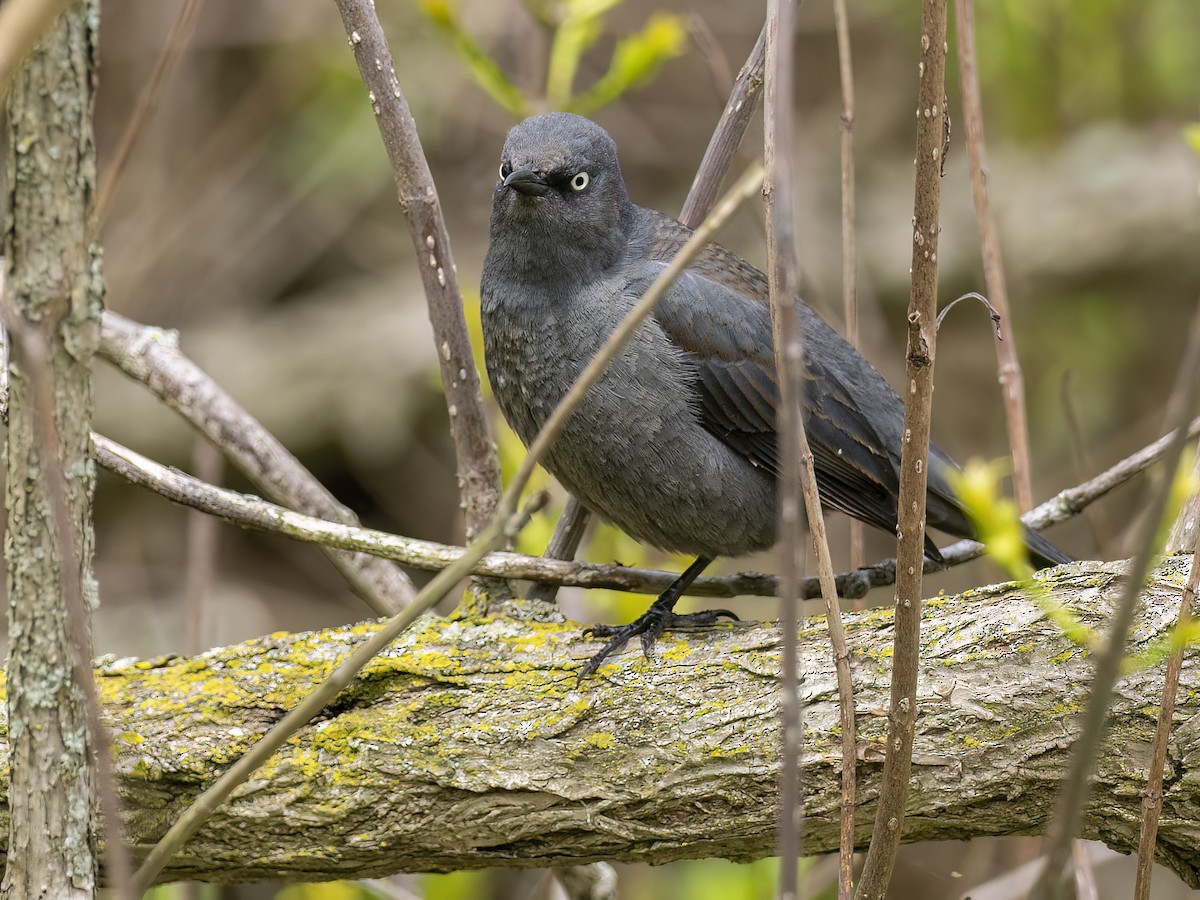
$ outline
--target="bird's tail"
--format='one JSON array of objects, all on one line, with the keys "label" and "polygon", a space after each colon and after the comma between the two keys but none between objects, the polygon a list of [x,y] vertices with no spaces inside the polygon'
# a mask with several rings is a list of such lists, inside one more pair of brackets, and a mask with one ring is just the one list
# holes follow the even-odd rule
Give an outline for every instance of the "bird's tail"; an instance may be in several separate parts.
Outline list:
[{"label": "bird's tail", "polygon": [[1041,569],[1074,561],[1074,558],[1067,554],[1042,535],[1028,527],[1024,527],[1024,540],[1035,568]]}]

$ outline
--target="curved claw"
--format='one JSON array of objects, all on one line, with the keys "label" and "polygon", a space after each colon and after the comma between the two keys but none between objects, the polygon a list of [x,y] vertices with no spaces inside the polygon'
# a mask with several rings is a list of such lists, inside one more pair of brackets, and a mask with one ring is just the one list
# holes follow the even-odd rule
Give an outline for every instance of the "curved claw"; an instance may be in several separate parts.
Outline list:
[{"label": "curved claw", "polygon": [[677,615],[669,607],[656,602],[638,619],[626,626],[594,625],[587,628],[582,632],[582,637],[612,638],[584,666],[578,678],[579,682],[596,672],[609,656],[621,650],[632,637],[640,635],[643,652],[647,658],[651,658],[653,645],[664,631],[695,627],[710,626],[723,616],[738,622],[740,618],[728,609],[708,610],[689,614]]}]

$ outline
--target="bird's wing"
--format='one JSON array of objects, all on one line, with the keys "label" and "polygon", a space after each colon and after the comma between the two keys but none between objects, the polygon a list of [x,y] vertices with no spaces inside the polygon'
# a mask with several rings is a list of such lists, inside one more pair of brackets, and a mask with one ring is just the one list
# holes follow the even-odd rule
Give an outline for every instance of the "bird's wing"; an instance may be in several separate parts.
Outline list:
[{"label": "bird's wing", "polygon": [[[769,309],[729,287],[690,269],[673,285],[659,305],[653,317],[670,340],[685,352],[695,368],[694,398],[706,428],[749,461],[777,475],[780,467],[775,420],[779,399]],[[896,522],[895,494],[898,488],[895,462],[890,444],[862,410],[866,407],[854,374],[839,371],[844,341],[804,307],[805,371],[805,422],[823,503],[892,533]],[[645,272],[631,284],[631,290],[642,293],[663,266],[648,261]],[[874,370],[867,367],[893,398],[894,393]],[[826,360],[827,343],[833,339],[833,355]]]}]

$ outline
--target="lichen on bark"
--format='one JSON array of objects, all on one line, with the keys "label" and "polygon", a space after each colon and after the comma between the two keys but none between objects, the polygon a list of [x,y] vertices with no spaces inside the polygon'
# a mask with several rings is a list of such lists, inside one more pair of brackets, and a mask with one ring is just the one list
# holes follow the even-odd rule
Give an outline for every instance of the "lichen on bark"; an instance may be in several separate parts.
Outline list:
[{"label": "lichen on bark", "polygon": [[[72,678],[72,647],[63,580],[42,451],[35,432],[36,415],[30,374],[34,365],[44,366],[51,378],[70,526],[84,594],[93,605],[91,503],[95,474],[88,447],[92,408],[91,362],[99,337],[101,295],[93,217],[96,164],[91,122],[95,83],[94,48],[97,6],[91,1],[71,3],[16,76],[8,99],[7,201],[3,241],[6,301],[10,326],[47,347],[44,363],[23,356],[23,340],[11,340],[8,436],[6,446],[8,526],[6,536],[11,653],[6,683],[12,742],[5,752],[11,776],[5,811],[11,846],[0,896],[7,898],[43,897],[89,898],[95,895],[94,789],[84,701]],[[88,635],[86,621],[77,626]]]},{"label": "lichen on bark", "polygon": [[[631,647],[580,685],[575,677],[596,646],[580,639],[580,625],[554,616],[521,617],[529,607],[509,603],[490,618],[425,617],[364,671],[324,714],[292,738],[174,858],[162,877],[241,881],[261,878],[318,879],[491,866],[549,866],[598,860],[655,862],[711,856],[748,860],[775,853],[779,632],[773,624],[742,623],[665,636],[653,661]],[[928,601],[923,638],[915,761],[905,840],[929,840],[1040,832],[1064,771],[1091,675],[1089,654],[1062,634],[1021,586],[1007,583]],[[126,801],[126,829],[135,847],[149,847],[195,796],[378,625],[366,623],[307,634],[276,634],[188,659],[101,660],[98,671]],[[1161,671],[1143,667],[1123,677],[1083,832],[1126,852],[1136,845],[1139,801],[1161,689]],[[836,683],[821,619],[811,619],[800,640],[805,718],[806,852],[836,849],[840,766]],[[1200,878],[1200,716],[1200,666],[1190,657],[1184,667],[1177,724],[1170,751],[1158,858],[1195,885]],[[868,838],[886,730],[891,611],[875,610],[846,617],[860,723],[858,840]],[[1120,584],[1121,564],[1080,563],[1042,575],[1052,594],[1087,624],[1101,629]],[[1130,651],[1150,646],[1170,628],[1187,568],[1185,557],[1171,557],[1157,571],[1147,588]]]}]

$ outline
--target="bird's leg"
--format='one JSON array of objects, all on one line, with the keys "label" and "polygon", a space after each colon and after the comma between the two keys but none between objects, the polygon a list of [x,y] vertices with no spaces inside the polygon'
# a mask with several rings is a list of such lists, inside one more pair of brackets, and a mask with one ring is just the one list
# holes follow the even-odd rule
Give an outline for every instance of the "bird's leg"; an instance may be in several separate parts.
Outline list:
[{"label": "bird's leg", "polygon": [[584,630],[583,635],[610,639],[601,650],[588,661],[579,676],[581,680],[596,672],[607,657],[618,651],[635,635],[640,635],[644,654],[649,658],[654,643],[663,632],[683,627],[711,625],[722,616],[737,620],[737,616],[729,610],[710,610],[689,614],[677,615],[672,611],[682,594],[711,562],[712,557],[697,557],[654,602],[644,614],[632,623],[622,626],[597,625]]}]

